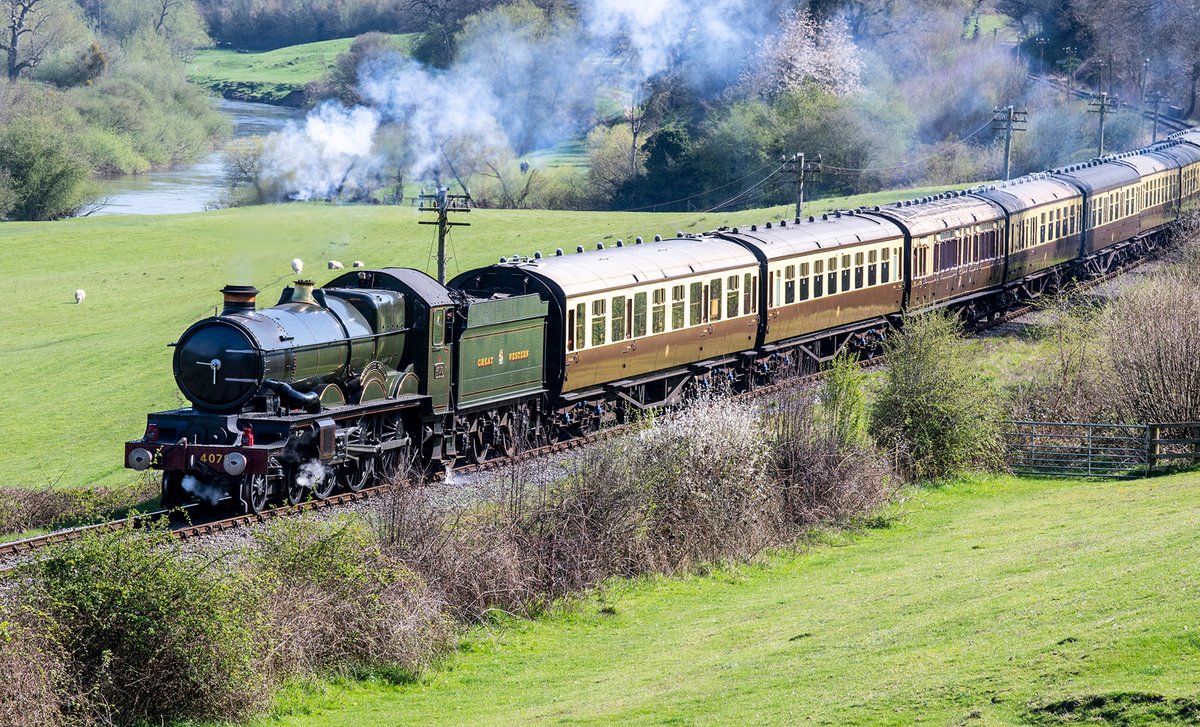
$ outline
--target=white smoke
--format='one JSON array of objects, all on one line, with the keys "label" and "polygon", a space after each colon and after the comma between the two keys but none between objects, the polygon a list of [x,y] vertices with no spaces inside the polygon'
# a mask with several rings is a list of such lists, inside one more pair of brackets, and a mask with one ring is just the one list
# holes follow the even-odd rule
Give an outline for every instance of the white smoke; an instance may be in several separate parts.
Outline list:
[{"label": "white smoke", "polygon": [[207,501],[211,505],[215,506],[225,493],[223,489],[214,485],[202,482],[191,475],[185,475],[182,480],[181,485],[185,492],[192,494],[196,498]]},{"label": "white smoke", "polygon": [[[503,159],[579,137],[597,122],[597,100],[617,94],[625,105],[643,101],[648,80],[666,72],[682,75],[703,92],[718,92],[752,63],[759,40],[779,21],[780,0],[582,0],[577,23],[548,19],[546,27],[517,27],[503,13],[486,17],[458,50],[455,64],[447,70],[432,69],[397,54],[372,57],[359,68],[359,94],[367,105],[349,109],[331,101],[316,108],[305,122],[269,138],[264,176],[298,199],[324,198],[362,191],[379,181],[385,169],[403,168],[408,179],[427,179],[432,176],[463,180],[482,170],[479,159]],[[400,150],[379,142],[382,128],[402,128]]]},{"label": "white smoke", "polygon": [[296,482],[303,487],[310,489],[319,484],[324,480],[327,475],[327,468],[318,460],[312,460],[302,465],[296,475]]},{"label": "white smoke", "polygon": [[263,159],[268,176],[279,181],[289,189],[293,198],[303,200],[322,198],[365,188],[378,173],[379,161],[373,150],[375,135],[380,123],[380,115],[374,109],[362,106],[349,108],[335,102],[327,102],[314,109],[301,125],[292,123],[283,131],[269,136],[265,141]]}]

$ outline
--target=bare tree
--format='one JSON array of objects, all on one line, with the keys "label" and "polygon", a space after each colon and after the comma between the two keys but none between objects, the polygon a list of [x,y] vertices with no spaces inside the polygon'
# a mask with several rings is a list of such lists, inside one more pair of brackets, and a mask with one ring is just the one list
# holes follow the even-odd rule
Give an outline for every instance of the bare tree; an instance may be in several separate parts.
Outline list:
[{"label": "bare tree", "polygon": [[176,7],[182,5],[182,0],[159,0],[156,4],[156,8],[157,15],[153,26],[156,33],[161,33],[170,15]]},{"label": "bare tree", "polygon": [[49,0],[0,0],[0,8],[4,13],[4,33],[0,40],[0,50],[7,54],[7,78],[14,82],[24,70],[36,68],[54,42],[55,36],[48,25],[53,16],[49,11]]}]

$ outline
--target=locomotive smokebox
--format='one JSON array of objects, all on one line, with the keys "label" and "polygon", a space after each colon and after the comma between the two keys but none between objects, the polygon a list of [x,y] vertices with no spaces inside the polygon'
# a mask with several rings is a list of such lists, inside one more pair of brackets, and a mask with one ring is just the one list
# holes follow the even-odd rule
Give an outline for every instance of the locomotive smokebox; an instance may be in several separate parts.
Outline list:
[{"label": "locomotive smokebox", "polygon": [[260,291],[251,285],[227,285],[220,291],[224,297],[224,307],[222,311],[222,315],[241,312],[254,311],[256,306],[256,297]]}]

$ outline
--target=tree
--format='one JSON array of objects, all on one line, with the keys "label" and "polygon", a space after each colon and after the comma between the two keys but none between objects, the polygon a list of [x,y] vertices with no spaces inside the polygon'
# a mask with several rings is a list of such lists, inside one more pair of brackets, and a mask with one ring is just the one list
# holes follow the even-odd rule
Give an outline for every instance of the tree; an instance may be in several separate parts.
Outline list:
[{"label": "tree", "polygon": [[771,98],[782,92],[798,90],[808,84],[842,97],[860,90],[861,61],[847,24],[840,16],[819,23],[810,13],[793,11],[785,15],[780,31],[760,44],[758,65],[745,79],[748,86],[761,96]]},{"label": "tree", "polygon": [[888,357],[883,385],[876,399],[872,416],[872,431],[881,443],[906,455],[911,476],[919,480],[936,480],[958,475],[969,468],[996,463],[1000,450],[1000,414],[996,395],[991,385],[966,358],[961,341],[961,325],[957,319],[941,311],[906,317],[902,331],[887,338],[885,349]]},{"label": "tree", "polygon": [[0,136],[0,172],[8,174],[15,196],[8,214],[10,219],[33,221],[57,219],[72,215],[88,201],[85,186],[89,172],[85,163],[77,157],[67,139],[46,122],[19,120],[9,125]]},{"label": "tree", "polygon": [[645,172],[645,152],[637,150],[631,167],[629,156],[633,135],[628,124],[618,124],[610,127],[601,125],[596,127],[589,132],[587,139],[587,152],[590,165],[589,174],[590,194],[598,205],[607,205],[627,182]]},{"label": "tree", "polygon": [[24,71],[36,68],[46,55],[60,40],[61,28],[55,16],[57,12],[66,12],[65,8],[60,10],[52,0],[0,0],[0,11],[3,15],[3,34],[0,38],[0,51],[5,52],[7,78],[14,82]]}]

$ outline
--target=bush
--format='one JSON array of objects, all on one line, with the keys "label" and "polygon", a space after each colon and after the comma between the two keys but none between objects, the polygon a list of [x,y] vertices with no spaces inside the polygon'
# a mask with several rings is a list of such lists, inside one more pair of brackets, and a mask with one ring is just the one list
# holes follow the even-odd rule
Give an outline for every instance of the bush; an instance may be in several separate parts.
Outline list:
[{"label": "bush", "polygon": [[382,552],[375,537],[362,521],[345,518],[329,521],[298,519],[281,521],[255,534],[253,568],[259,588],[267,593],[266,604],[275,674],[313,673],[330,669],[347,672],[383,667],[418,670],[447,645],[451,630],[440,602],[414,571]]},{"label": "bush", "polygon": [[1200,422],[1200,368],[1196,364],[1196,352],[1200,346],[1200,291],[1195,270],[1173,268],[1152,277],[1146,284],[1131,289],[1113,303],[1110,316],[1103,323],[1101,332],[1105,353],[1112,371],[1121,373],[1109,379],[1110,389],[1118,408],[1138,422]]},{"label": "bush", "polygon": [[17,575],[30,583],[25,602],[44,616],[48,636],[59,645],[68,661],[69,673],[79,692],[89,694],[89,704],[80,719],[121,723],[178,719],[233,719],[265,703],[267,681],[259,664],[260,606],[256,591],[241,573],[215,558],[188,556],[169,533],[138,531],[90,534],[48,552],[44,560],[22,567]]},{"label": "bush", "polygon": [[872,428],[877,440],[903,454],[908,475],[919,480],[946,478],[973,467],[989,467],[998,464],[1000,453],[1000,417],[997,398],[990,381],[979,375],[965,355],[961,340],[961,323],[943,311],[905,317],[902,330],[889,337],[885,343],[887,362],[883,385],[872,412]]},{"label": "bush", "polygon": [[67,138],[46,121],[17,120],[10,124],[0,135],[0,170],[7,175],[12,190],[7,215],[10,219],[32,221],[50,220],[71,216],[87,201],[85,185],[88,178],[88,169],[85,163],[77,156]]},{"label": "bush", "polygon": [[[821,524],[846,524],[871,513],[886,503],[900,482],[888,459],[870,445],[865,433],[846,437],[847,429],[832,429],[820,423],[830,421],[828,412],[815,415],[805,402],[794,400],[783,403],[768,418],[767,443],[770,454],[770,473],[784,523],[801,528]],[[861,389],[848,397],[852,406],[861,394]],[[830,394],[828,380],[822,398],[828,403]]]},{"label": "bush", "polygon": [[0,674],[5,675],[0,681],[0,723],[12,727],[51,727],[68,724],[66,710],[80,706],[81,696],[74,693],[63,653],[49,636],[34,623],[36,616],[10,603],[0,603]]}]

